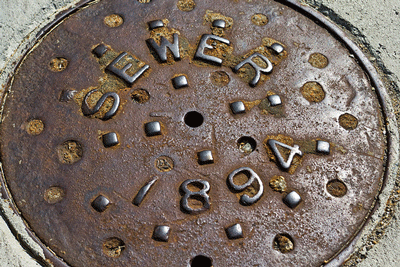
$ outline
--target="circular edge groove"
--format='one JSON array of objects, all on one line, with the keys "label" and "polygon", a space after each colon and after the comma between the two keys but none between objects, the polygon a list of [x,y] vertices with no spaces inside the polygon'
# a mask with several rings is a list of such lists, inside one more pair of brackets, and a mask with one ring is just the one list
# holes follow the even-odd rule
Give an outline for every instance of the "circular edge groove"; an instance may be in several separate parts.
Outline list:
[{"label": "circular edge groove", "polygon": [[[322,14],[310,7],[300,3],[296,0],[273,0],[286,5],[302,14],[315,22],[320,26],[323,27],[349,50],[353,53],[358,63],[369,77],[371,83],[375,90],[383,114],[386,139],[387,144],[386,157],[386,164],[380,190],[375,198],[373,206],[366,217],[364,221],[356,232],[343,247],[342,249],[329,259],[325,261],[325,266],[337,266],[343,264],[350,256],[354,251],[356,243],[361,239],[361,231],[366,225],[372,214],[377,211],[385,208],[386,201],[377,201],[380,195],[384,189],[390,191],[394,185],[388,184],[389,176],[397,174],[398,168],[397,163],[399,158],[398,151],[399,148],[397,140],[399,140],[396,117],[391,103],[391,99],[378,73],[372,64],[360,49],[346,34],[346,33]],[[378,207],[378,203],[384,203],[383,206]]]}]

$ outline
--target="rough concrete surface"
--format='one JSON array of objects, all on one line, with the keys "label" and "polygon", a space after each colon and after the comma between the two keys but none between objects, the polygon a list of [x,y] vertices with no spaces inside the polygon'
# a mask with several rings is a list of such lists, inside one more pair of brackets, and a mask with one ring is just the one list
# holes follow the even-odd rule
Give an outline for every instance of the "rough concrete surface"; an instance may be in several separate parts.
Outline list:
[{"label": "rough concrete surface", "polygon": [[360,262],[359,266],[364,267],[391,266],[389,267],[400,266],[400,259],[399,255],[400,243],[400,232],[399,234],[400,226],[400,221],[398,215],[398,209],[397,211],[397,215],[393,218],[391,223],[381,241],[376,245],[366,254],[368,256],[365,260]]},{"label": "rough concrete surface", "polygon": [[[334,13],[323,12],[335,21],[342,19],[355,27],[350,30],[361,43],[370,44],[371,55],[370,60],[378,63],[385,67],[383,71],[394,83],[393,91],[400,75],[400,1],[396,0],[305,0],[308,4],[322,11],[327,7]],[[74,4],[79,0],[0,0],[0,95],[3,91],[4,82],[20,58],[21,54],[34,42],[36,33],[50,21],[54,19],[54,14]],[[391,220],[387,220],[388,225],[383,232],[376,245],[362,249],[359,254],[363,260],[359,259],[357,266],[366,267],[390,267],[400,266],[400,216],[399,205],[394,207],[395,214]],[[10,230],[4,220],[0,216],[0,267],[7,267],[22,266],[26,267],[35,266],[41,266],[21,247],[19,240],[24,241],[24,237],[16,238]],[[379,224],[381,218],[373,218],[370,224]],[[7,202],[2,202],[3,208],[7,208]]]},{"label": "rough concrete surface", "polygon": [[37,266],[39,267],[40,265],[31,259],[31,258],[21,246],[15,237],[8,228],[8,227],[4,220],[0,219],[0,266],[22,266],[20,267],[27,266],[33,266],[33,267]]}]

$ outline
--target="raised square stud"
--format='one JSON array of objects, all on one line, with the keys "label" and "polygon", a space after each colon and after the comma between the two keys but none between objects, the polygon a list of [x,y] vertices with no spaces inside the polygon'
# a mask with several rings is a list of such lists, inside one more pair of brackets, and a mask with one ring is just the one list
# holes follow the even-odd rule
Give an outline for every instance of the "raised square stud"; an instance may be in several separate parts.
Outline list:
[{"label": "raised square stud", "polygon": [[226,22],[223,20],[214,20],[212,24],[213,27],[220,28],[225,28],[226,26]]},{"label": "raised square stud", "polygon": [[146,135],[150,137],[153,136],[161,135],[161,124],[157,121],[153,121],[155,122],[150,122],[145,124],[145,127],[144,125]]},{"label": "raised square stud", "polygon": [[149,30],[152,30],[158,28],[164,27],[164,24],[162,20],[156,20],[148,22]]},{"label": "raised square stud", "polygon": [[268,96],[268,100],[269,100],[271,106],[277,106],[282,104],[282,103],[281,99],[279,95],[270,95],[272,96]]},{"label": "raised square stud", "polygon": [[115,132],[111,132],[106,134],[102,136],[103,143],[106,148],[118,145],[119,143],[117,134]]},{"label": "raised square stud", "polygon": [[106,53],[108,49],[106,45],[102,44],[99,45],[95,48],[94,48],[92,52],[96,57],[100,58]]},{"label": "raised square stud", "polygon": [[186,76],[182,75],[177,77],[176,77],[172,79],[172,83],[175,89],[180,89],[188,86],[188,82]]},{"label": "raised square stud", "polygon": [[76,90],[71,90],[67,89],[69,90],[63,90],[60,96],[59,101],[62,102],[67,102],[71,100],[77,92]]},{"label": "raised square stud", "polygon": [[279,54],[283,52],[284,51],[284,47],[281,45],[277,43],[275,43],[271,45],[271,49],[277,54]]},{"label": "raised square stud", "polygon": [[316,147],[316,151],[319,153],[325,154],[329,154],[330,152],[330,146],[329,142],[323,141],[318,140],[317,143]]},{"label": "raised square stud", "polygon": [[236,239],[243,238],[243,232],[242,228],[240,224],[235,224],[225,229],[227,236],[230,239]]},{"label": "raised square stud", "polygon": [[234,102],[230,104],[230,107],[233,114],[238,114],[245,113],[246,111],[244,103],[241,101],[236,101],[238,102]]},{"label": "raised square stud", "polygon": [[170,227],[166,226],[156,226],[154,230],[152,238],[157,241],[166,242],[168,242],[170,230]]},{"label": "raised square stud", "polygon": [[101,195],[99,195],[91,204],[92,207],[98,212],[103,212],[107,209],[110,204],[110,202],[105,196]]},{"label": "raised square stud", "polygon": [[209,150],[205,150],[205,151],[198,152],[198,163],[201,165],[210,164],[214,163],[214,159],[212,153],[213,152]]},{"label": "raised square stud", "polygon": [[298,193],[294,191],[292,191],[283,198],[283,202],[290,208],[293,209],[297,207],[300,203],[302,199]]}]

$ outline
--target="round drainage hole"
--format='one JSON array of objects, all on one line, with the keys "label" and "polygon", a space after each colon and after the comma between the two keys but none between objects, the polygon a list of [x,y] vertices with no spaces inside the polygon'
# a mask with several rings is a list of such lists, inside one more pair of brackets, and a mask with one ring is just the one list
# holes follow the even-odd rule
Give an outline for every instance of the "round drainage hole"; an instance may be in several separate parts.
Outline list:
[{"label": "round drainage hole", "polygon": [[83,150],[82,146],[79,142],[72,140],[68,140],[70,141],[66,141],[62,144],[57,147],[57,151],[58,157],[60,162],[64,164],[72,164],[77,162],[82,158],[83,154]]},{"label": "round drainage hole", "polygon": [[185,115],[184,120],[185,124],[189,126],[190,127],[195,128],[200,126],[203,124],[204,120],[203,116],[198,112],[194,111],[190,111]]},{"label": "round drainage hole", "polygon": [[149,93],[146,90],[142,89],[137,89],[132,92],[131,97],[134,102],[141,104],[146,103],[148,100],[149,102],[150,97]]},{"label": "round drainage hole", "polygon": [[193,267],[212,267],[212,261],[211,259],[207,257],[202,255],[197,255],[199,256],[194,257],[192,261],[190,266]]},{"label": "round drainage hole", "polygon": [[121,239],[114,237],[113,237],[104,241],[103,246],[103,252],[106,256],[110,257],[115,258],[119,257],[122,253],[122,252],[125,248],[125,244]]},{"label": "round drainage hole", "polygon": [[278,234],[274,239],[273,247],[274,249],[279,251],[282,253],[287,253],[293,250],[294,248],[294,243],[292,238],[290,235],[283,233],[285,234]]},{"label": "round drainage hole", "polygon": [[253,152],[256,148],[257,143],[256,142],[252,137],[244,136],[240,138],[239,137],[237,144],[238,142],[238,147],[240,151],[247,154]]},{"label": "round drainage hole", "polygon": [[326,187],[329,194],[333,195],[332,196],[340,198],[341,197],[345,196],[347,192],[347,186],[342,181],[338,180],[332,180],[328,182]]}]

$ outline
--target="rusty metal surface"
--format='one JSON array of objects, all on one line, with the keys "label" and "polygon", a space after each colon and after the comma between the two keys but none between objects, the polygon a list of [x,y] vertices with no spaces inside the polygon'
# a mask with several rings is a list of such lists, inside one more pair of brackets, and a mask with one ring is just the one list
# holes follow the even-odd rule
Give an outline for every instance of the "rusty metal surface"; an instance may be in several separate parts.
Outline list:
[{"label": "rusty metal surface", "polygon": [[[273,1],[233,2],[197,1],[193,11],[187,12],[181,5],[188,1],[152,1],[148,3],[121,0],[100,2],[74,14],[52,31],[27,57],[16,75],[5,105],[1,130],[1,152],[4,171],[9,189],[22,215],[41,241],[72,266],[188,266],[198,254],[211,258],[213,266],[318,266],[335,255],[358,231],[373,205],[383,180],[385,157],[385,139],[379,102],[367,76],[346,48],[323,28],[294,10]],[[259,83],[249,86],[256,72],[250,67],[234,72],[240,62],[257,52],[271,60],[273,67],[272,73],[262,73]],[[174,33],[179,36],[180,60],[171,52],[164,64],[147,40],[154,37],[160,45],[160,34],[172,42]],[[246,192],[256,201],[244,201],[242,189],[229,179],[231,173],[242,166],[254,170],[251,185]],[[131,56],[129,77],[149,66],[134,82],[126,81],[111,67],[114,60],[124,52]],[[222,59],[222,67],[203,60],[197,55],[203,34],[213,34],[230,41],[229,45],[214,39],[203,53]],[[267,140],[275,140],[300,149],[287,168]],[[193,111],[200,113],[205,120],[197,127],[187,122],[187,114]],[[202,189],[193,199],[202,200],[186,206],[184,199],[193,194],[191,185]],[[114,116],[103,118],[116,102],[116,92],[121,102]],[[231,103],[241,101],[246,110],[233,114]],[[94,112],[96,103],[106,92],[105,105],[99,112]],[[216,20],[224,20],[226,30],[216,27]],[[317,140],[328,142],[329,153],[322,142],[317,150]],[[274,49],[274,43],[282,44],[284,52]],[[87,98],[88,110],[82,104],[85,96],[95,89]],[[163,19],[164,28],[160,23],[147,23]],[[243,142],[237,140],[254,140],[256,144]],[[108,51],[96,48],[103,43]],[[276,95],[280,96],[281,104],[276,105]],[[254,14],[265,14],[267,21],[260,17]],[[115,65],[120,69],[129,62]],[[315,86],[303,86],[311,81]],[[296,204],[297,195],[302,201]]]}]

